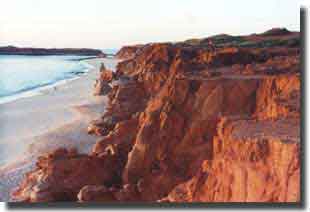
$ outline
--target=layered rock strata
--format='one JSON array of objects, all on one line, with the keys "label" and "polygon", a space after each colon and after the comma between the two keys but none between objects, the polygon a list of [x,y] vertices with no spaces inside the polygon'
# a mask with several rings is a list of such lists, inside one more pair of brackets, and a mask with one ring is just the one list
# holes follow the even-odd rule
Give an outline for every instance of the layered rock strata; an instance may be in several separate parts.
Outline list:
[{"label": "layered rock strata", "polygon": [[[108,93],[109,103],[106,111],[102,118],[91,123],[89,132],[102,136],[98,141],[89,155],[77,156],[62,156],[62,164],[67,164],[68,173],[62,168],[57,166],[58,159],[40,159],[36,170],[27,175],[14,196],[20,200],[35,202],[40,200],[57,201],[65,200],[110,202],[139,201],[152,202],[156,201],[163,202],[299,202],[301,198],[300,187],[300,147],[300,53],[297,45],[300,34],[274,29],[263,34],[245,37],[221,36],[208,38],[217,41],[215,49],[208,48],[203,40],[178,43],[146,44],[129,59],[119,63],[115,76],[103,72],[102,80],[109,83],[113,81],[113,86]],[[40,189],[33,189],[40,184],[46,187],[52,184],[41,181],[41,175],[57,180],[60,176],[66,183],[55,184],[52,189],[43,191],[48,193],[40,199]],[[86,179],[92,168],[96,169],[92,174],[92,178]],[[252,45],[245,45],[244,41],[253,41]],[[76,165],[80,169],[70,169]],[[82,170],[85,162],[85,174]],[[78,165],[71,161],[79,161]]]}]

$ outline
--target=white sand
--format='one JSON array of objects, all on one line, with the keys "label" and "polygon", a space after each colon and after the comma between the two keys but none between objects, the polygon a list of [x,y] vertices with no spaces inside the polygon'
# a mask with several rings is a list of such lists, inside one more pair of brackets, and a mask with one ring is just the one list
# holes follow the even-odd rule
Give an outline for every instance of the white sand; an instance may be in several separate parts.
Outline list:
[{"label": "white sand", "polygon": [[73,147],[78,148],[79,152],[88,153],[98,137],[87,134],[86,130],[89,121],[98,117],[102,114],[105,108],[106,97],[98,97],[93,96],[93,86],[98,75],[101,62],[104,62],[109,69],[116,65],[117,61],[110,59],[96,59],[87,61],[87,62],[95,67],[87,74],[78,79],[62,85],[42,91],[41,95],[18,100],[13,102],[0,105],[0,201],[9,201],[9,190],[16,187],[25,172],[32,168],[37,155],[45,153],[60,147]]}]

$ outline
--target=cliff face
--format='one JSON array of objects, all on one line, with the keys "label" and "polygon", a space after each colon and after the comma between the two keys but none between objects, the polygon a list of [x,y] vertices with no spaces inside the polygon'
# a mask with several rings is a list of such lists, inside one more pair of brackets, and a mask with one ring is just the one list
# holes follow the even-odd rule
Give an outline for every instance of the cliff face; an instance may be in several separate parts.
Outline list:
[{"label": "cliff face", "polygon": [[[173,187],[181,182],[194,176],[201,168],[201,164],[210,163],[212,168],[206,171],[207,176],[214,174],[215,180],[222,173],[223,183],[231,184],[224,170],[237,171],[233,168],[226,168],[229,164],[247,163],[253,157],[260,161],[263,168],[267,170],[265,176],[274,172],[269,166],[281,169],[281,165],[268,165],[276,161],[281,164],[287,160],[285,151],[291,152],[292,158],[294,162],[293,169],[299,169],[299,128],[294,126],[299,125],[299,81],[298,74],[287,74],[283,76],[267,76],[231,74],[227,71],[222,76],[212,77],[195,76],[195,73],[188,76],[171,75],[159,93],[154,99],[150,100],[146,109],[140,117],[140,126],[123,175],[124,183],[140,185],[143,200],[156,200],[163,196]],[[237,131],[227,132],[226,136],[220,137],[217,129],[222,118],[232,119],[242,127]],[[219,198],[201,199],[195,199],[203,201],[257,201],[261,199],[251,199],[225,198],[224,194],[218,193]],[[227,156],[228,164],[223,169],[217,161],[221,161]],[[230,193],[228,188],[221,184],[214,190],[223,189]],[[296,185],[299,181],[298,170],[293,176]],[[274,197],[267,200],[284,201],[289,199]],[[247,131],[251,128],[253,132],[243,136],[241,131]],[[244,151],[248,155],[238,158],[240,151]],[[281,150],[273,149],[273,145],[278,146],[288,150]],[[228,146],[227,149],[220,149],[216,152],[219,145]],[[260,151],[261,146],[270,150],[264,153]],[[227,136],[236,134],[242,138],[231,138]],[[267,183],[262,182],[261,186],[268,190]],[[249,147],[245,141],[252,143],[255,147]],[[287,179],[291,173],[283,171]],[[299,192],[299,187],[295,187],[295,194]],[[230,150],[232,144],[236,145],[235,149]],[[180,71],[182,67],[172,67]],[[276,191],[279,187],[270,187]],[[275,175],[280,179],[285,176]],[[299,200],[297,197],[289,200]],[[212,191],[208,188],[203,191]],[[236,156],[232,157],[233,151]],[[268,161],[268,157],[273,158]]]},{"label": "cliff face", "polygon": [[[101,119],[94,122],[90,132],[103,136],[94,147],[90,156],[91,160],[100,160],[102,164],[106,164],[102,173],[113,178],[103,177],[100,186],[94,186],[92,181],[86,180],[79,185],[80,191],[73,190],[70,198],[82,201],[147,201],[180,202],[296,202],[300,201],[300,86],[299,49],[291,45],[291,40],[299,37],[294,33],[280,34],[275,30],[264,35],[255,35],[257,40],[267,42],[270,37],[287,41],[276,46],[259,48],[238,46],[234,39],[229,39],[236,46],[209,48],[201,44],[187,42],[174,44],[149,44],[142,47],[134,57],[120,63],[115,74],[117,79],[109,95],[109,105],[106,112]],[[29,193],[29,182],[32,182],[28,176],[15,194],[16,197]],[[49,176],[45,169],[39,168],[31,174],[38,175],[42,172]],[[35,201],[31,198],[23,195],[24,200]],[[243,40],[250,39],[244,36]]]},{"label": "cliff face", "polygon": [[125,46],[120,49],[120,50],[116,55],[117,58],[120,59],[124,59],[124,60],[133,58],[138,53],[139,49],[143,47],[143,45],[137,45],[133,46]]},{"label": "cliff face", "polygon": [[[175,187],[163,201],[175,202],[298,202],[300,199],[300,162],[299,158],[300,148],[298,141],[298,135],[294,134],[287,137],[283,135],[290,130],[298,131],[298,120],[275,121],[266,121],[257,123],[253,120],[242,120],[230,121],[224,122],[226,127],[219,129],[225,133],[213,139],[213,153],[214,157],[210,160],[205,160],[200,169],[191,179],[186,182]],[[268,132],[273,136],[261,136]]]}]

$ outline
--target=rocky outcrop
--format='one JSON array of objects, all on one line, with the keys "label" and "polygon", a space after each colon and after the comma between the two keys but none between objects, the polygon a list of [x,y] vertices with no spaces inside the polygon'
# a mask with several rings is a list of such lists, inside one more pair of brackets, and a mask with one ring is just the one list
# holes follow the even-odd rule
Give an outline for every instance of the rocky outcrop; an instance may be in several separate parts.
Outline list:
[{"label": "rocky outcrop", "polygon": [[[92,151],[88,157],[95,161],[101,161],[106,176],[113,175],[113,179],[103,178],[100,185],[88,182],[79,185],[79,191],[73,190],[79,201],[120,202],[128,201],[195,202],[299,202],[301,198],[300,189],[300,86],[299,49],[287,44],[270,48],[245,47],[235,46],[216,48],[211,50],[203,45],[184,43],[145,44],[134,56],[118,65],[115,76],[101,73],[102,81],[114,85],[108,95],[109,101],[106,111],[101,118],[91,123],[88,132],[102,136],[94,146]],[[20,187],[19,192],[27,190],[29,184],[27,180]],[[268,36],[254,35],[265,42]],[[229,40],[228,35],[215,38]],[[272,40],[281,35],[273,35]],[[37,185],[36,180],[30,185]],[[59,191],[64,188],[58,186]]]},{"label": "rocky outcrop", "polygon": [[293,75],[288,75],[273,77],[271,77],[263,81],[263,82],[258,89],[257,94],[257,105],[255,114],[259,120],[293,117],[300,118],[300,75],[298,74],[291,74]]},{"label": "rocky outcrop", "polygon": [[100,70],[99,80],[98,78],[96,81],[94,87],[94,95],[107,95],[112,89],[111,85],[110,84],[116,77],[113,71],[109,70],[106,69],[104,65],[105,64],[102,64]]},{"label": "rocky outcrop", "polygon": [[226,119],[218,124],[218,136],[213,139],[213,156],[212,160],[205,160],[196,175],[188,181],[175,187],[163,201],[168,202],[300,202],[300,166],[299,119],[290,119],[273,121],[239,120],[232,120]]},{"label": "rocky outcrop", "polygon": [[94,95],[99,96],[103,95],[107,95],[112,89],[112,87],[106,82],[100,79],[98,80],[97,80],[94,86]]},{"label": "rocky outcrop", "polygon": [[130,59],[134,57],[135,57],[135,56],[143,46],[144,45],[135,45],[133,46],[126,46],[122,47],[118,52],[117,51],[116,58],[124,60]]},{"label": "rocky outcrop", "polygon": [[[268,76],[267,78],[255,79],[230,78],[214,80],[195,81],[175,80],[173,85],[168,88],[164,87],[161,93],[154,100],[150,102],[141,119],[142,119],[133,149],[130,153],[128,161],[124,171],[123,179],[124,183],[140,184],[141,191],[143,199],[153,201],[159,198],[167,192],[174,186],[194,175],[198,170],[204,159],[208,159],[213,162],[215,144],[214,146],[214,140],[217,135],[216,128],[219,122],[222,117],[238,117],[242,120],[253,119],[253,122],[257,121],[254,116],[254,112],[259,110],[262,98],[260,90],[269,80]],[[274,135],[268,129],[268,123],[262,123],[267,129],[264,128],[260,133],[272,136],[281,142],[280,135],[286,131]],[[272,118],[284,118],[288,116],[297,117],[298,113],[296,110],[285,116],[280,111]],[[289,122],[286,130],[289,130],[289,125],[294,126],[299,123],[297,118],[295,122]],[[295,134],[300,133],[298,128],[292,129]],[[244,125],[243,130],[247,130],[249,123]],[[297,160],[298,152],[295,152],[294,159]],[[269,114],[263,118],[270,119]],[[300,140],[297,135],[295,140]],[[299,148],[297,143],[295,149]],[[287,132],[284,137],[289,135]],[[219,158],[224,157],[220,155]]]},{"label": "rocky outcrop", "polygon": [[54,49],[34,48],[20,48],[12,46],[9,46],[5,47],[0,47],[0,55],[29,55],[34,56],[55,55],[69,55],[90,56],[99,56],[103,57],[107,56],[100,50],[94,49],[81,48],[83,49],[74,49],[70,48],[64,49]]},{"label": "rocky outcrop", "polygon": [[99,158],[86,155],[81,155],[74,151],[70,151],[63,149],[59,149],[54,152],[39,158],[35,170],[27,174],[19,189],[18,189],[13,193],[13,197],[18,201],[35,202],[77,201],[77,195],[82,188],[87,185],[95,185],[110,184],[115,180],[113,171],[116,171],[114,167],[108,167],[114,163],[110,163],[108,160],[104,160]]}]

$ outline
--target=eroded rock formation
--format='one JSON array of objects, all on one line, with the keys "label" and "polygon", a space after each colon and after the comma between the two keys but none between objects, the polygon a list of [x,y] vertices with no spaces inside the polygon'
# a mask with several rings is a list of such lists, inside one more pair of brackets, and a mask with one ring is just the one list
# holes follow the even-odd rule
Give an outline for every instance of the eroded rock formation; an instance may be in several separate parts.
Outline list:
[{"label": "eroded rock formation", "polygon": [[[68,163],[74,174],[63,174],[61,167],[56,166],[58,160],[39,160],[37,171],[29,173],[15,194],[20,200],[39,201],[35,187],[40,183],[41,175],[57,180],[55,173],[62,173],[61,177],[72,181],[54,186],[48,195],[52,195],[55,200],[63,200],[53,196],[54,193],[69,192],[70,200],[107,202],[128,201],[195,202],[300,202],[300,75],[298,42],[299,34],[282,30],[273,30],[263,34],[240,37],[224,35],[211,37],[216,41],[216,49],[209,49],[204,40],[194,40],[173,44],[169,43],[144,45],[132,56],[119,64],[114,78],[112,73],[101,75],[102,80],[109,83],[113,81],[113,87],[109,93],[109,101],[107,110],[101,119],[94,121],[88,131],[101,136],[89,156],[78,156],[83,163],[73,164],[71,155],[64,157],[61,164]],[[74,166],[80,167],[87,160],[85,171],[77,174],[86,177],[89,171],[96,180],[87,180],[83,177],[74,180],[75,172]],[[52,167],[55,172],[46,172]],[[96,167],[96,172],[91,172],[92,167]],[[244,43],[252,41],[251,45]]]},{"label": "eroded rock formation", "polygon": [[136,45],[134,46],[125,46],[120,49],[116,55],[117,58],[120,59],[126,60],[129,59],[133,58],[138,53],[139,49],[143,47],[143,45]]},{"label": "eroded rock formation", "polygon": [[105,68],[104,64],[102,64],[100,70],[99,80],[98,78],[96,81],[94,87],[94,95],[107,95],[112,89],[111,85],[109,84],[111,83],[114,78],[115,80],[115,75],[112,71]]},{"label": "eroded rock formation", "polygon": [[[40,157],[36,165],[37,169],[27,174],[25,179],[21,184],[20,188],[13,193],[13,197],[18,201],[41,202],[70,201],[77,201],[77,195],[82,188],[87,185],[101,185],[105,183],[109,184],[114,180],[113,171],[111,173],[111,170],[116,168],[111,167],[110,159],[106,160],[103,160],[97,157],[77,154],[76,151],[70,151],[63,149],[59,149],[49,154]],[[104,171],[109,169],[109,172]]]}]

